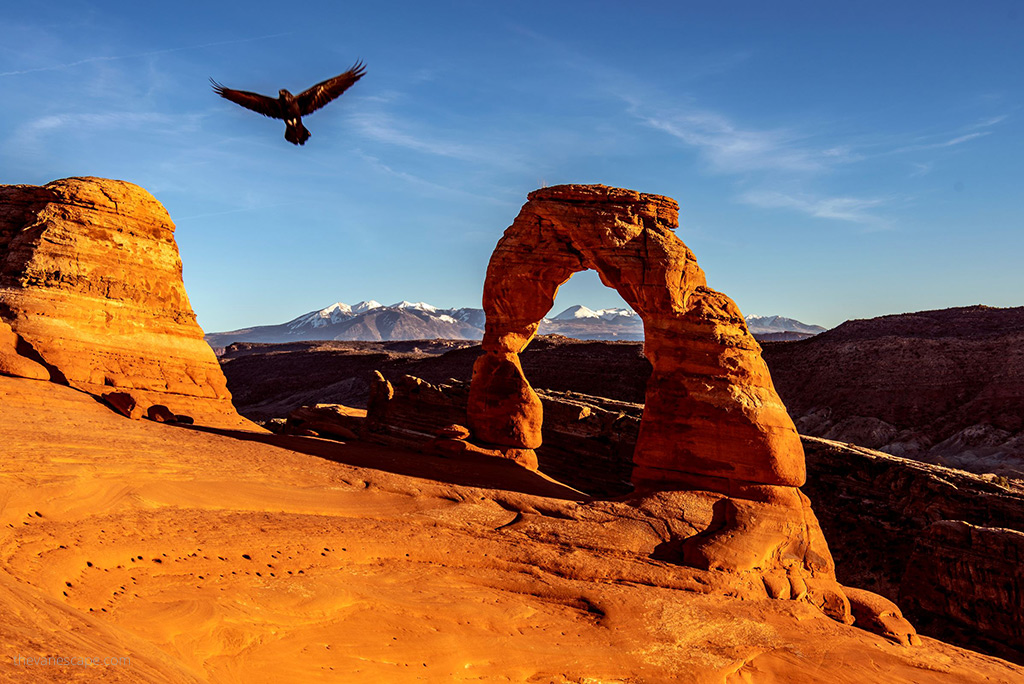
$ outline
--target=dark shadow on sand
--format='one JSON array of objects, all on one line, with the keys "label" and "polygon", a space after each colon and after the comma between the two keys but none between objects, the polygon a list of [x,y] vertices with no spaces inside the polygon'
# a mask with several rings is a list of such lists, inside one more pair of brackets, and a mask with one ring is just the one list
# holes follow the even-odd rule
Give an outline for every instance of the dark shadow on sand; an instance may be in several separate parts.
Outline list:
[{"label": "dark shadow on sand", "polygon": [[257,442],[343,464],[454,485],[510,491],[565,500],[582,501],[591,498],[585,494],[511,462],[496,458],[459,456],[439,456],[361,440],[353,440],[342,442],[312,437],[291,436],[193,425],[168,424],[178,428],[209,433],[243,441]]}]

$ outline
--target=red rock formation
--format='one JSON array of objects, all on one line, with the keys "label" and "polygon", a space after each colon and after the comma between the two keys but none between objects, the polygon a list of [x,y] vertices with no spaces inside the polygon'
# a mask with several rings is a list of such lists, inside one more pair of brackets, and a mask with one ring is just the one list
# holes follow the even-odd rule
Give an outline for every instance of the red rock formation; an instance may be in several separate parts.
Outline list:
[{"label": "red rock formation", "polygon": [[42,366],[18,353],[19,339],[6,322],[0,319],[0,375],[5,375],[42,380],[50,380],[50,373]]},{"label": "red rock formation", "polygon": [[552,307],[558,287],[576,272],[592,268],[645,320],[645,353],[654,369],[647,387],[645,416],[635,456],[634,482],[659,488],[685,488],[695,484],[726,493],[745,484],[800,486],[805,477],[802,449],[795,428],[774,389],[758,345],[748,331],[741,313],[729,298],[710,289],[692,253],[673,231],[678,226],[678,206],[669,198],[602,186],[567,185],[535,190],[497,246],[489,264],[483,298],[488,323],[481,356],[475,367],[469,403],[470,428],[481,441],[511,447],[534,448],[540,445],[541,404],[523,374],[518,357],[536,333],[540,321]]},{"label": "red rock formation", "polygon": [[182,282],[182,266],[173,236],[174,226],[164,208],[147,192],[129,183],[95,178],[74,178],[51,182],[45,186],[0,186],[0,316],[49,368],[54,378],[98,396],[112,390],[129,392],[142,407],[158,403],[208,424],[237,425],[243,423],[232,406],[223,374],[196,321]]},{"label": "red rock formation", "polygon": [[[694,567],[761,579],[764,593],[774,598],[811,601],[830,617],[852,623],[851,605],[835,578],[835,566],[809,502],[797,488],[805,482],[804,456],[797,431],[776,393],[767,368],[739,310],[727,296],[710,289],[692,253],[673,231],[678,226],[678,206],[669,198],[602,186],[566,185],[534,191],[496,247],[488,267],[482,298],[487,320],[481,355],[474,367],[466,414],[474,439],[506,449],[536,449],[542,445],[543,404],[523,374],[519,356],[536,334],[541,319],[551,309],[559,286],[580,270],[593,269],[644,319],[646,355],[652,366],[631,478],[641,494],[654,490],[714,491],[711,515],[694,533],[673,540],[682,561]],[[873,627],[900,631],[898,638],[909,643],[913,628],[904,620],[874,618]],[[681,518],[688,521],[693,514],[685,509],[690,498],[680,497]]]},{"label": "red rock formation", "polygon": [[[1019,563],[1012,553],[979,552],[970,535],[956,537],[971,544],[963,548],[952,547],[948,536],[937,553],[931,532],[921,541],[929,526],[939,520],[962,520],[1011,540],[1024,532],[1024,483],[991,475],[974,475],[821,439],[804,438],[808,480],[801,489],[810,499],[836,562],[837,579],[846,586],[861,587],[897,601],[909,619],[926,635],[1024,664],[1024,607],[1010,587],[1021,585]],[[543,444],[536,451],[542,473],[601,500],[630,493],[628,482],[642,413],[643,383],[651,368],[642,358],[640,344],[624,342],[592,342],[538,336],[520,357],[531,385],[572,391],[536,390],[544,405]],[[394,355],[389,344],[337,343],[314,347],[307,344],[238,350],[239,356],[224,366],[235,397],[248,396],[260,407],[278,405],[302,396],[307,401],[324,401],[338,385],[349,386],[364,376],[366,359],[375,359],[385,376],[397,384],[402,372],[415,375],[433,384],[459,385],[455,379],[469,382],[473,358],[480,350],[468,348],[437,356]],[[452,404],[450,415],[431,416],[430,425],[423,425],[423,411],[411,406],[404,412],[424,436],[466,419],[465,405]],[[320,378],[325,367],[332,370],[323,388],[312,387],[301,393],[284,382],[288,378]],[[983,593],[985,610],[968,611]],[[352,393],[344,399],[365,402],[365,396]],[[393,414],[387,417],[395,428],[403,417]],[[847,589],[855,617],[860,609]],[[618,401],[595,396],[591,393],[611,395]],[[946,578],[935,582],[922,573]],[[912,558],[916,572],[908,573]],[[884,621],[872,620],[879,629]]]},{"label": "red rock formation", "polygon": [[296,430],[310,431],[314,432],[322,437],[336,439],[356,439],[366,416],[367,410],[349,407],[339,404],[331,404],[319,403],[312,406],[303,406],[291,412],[281,432],[288,434]]}]

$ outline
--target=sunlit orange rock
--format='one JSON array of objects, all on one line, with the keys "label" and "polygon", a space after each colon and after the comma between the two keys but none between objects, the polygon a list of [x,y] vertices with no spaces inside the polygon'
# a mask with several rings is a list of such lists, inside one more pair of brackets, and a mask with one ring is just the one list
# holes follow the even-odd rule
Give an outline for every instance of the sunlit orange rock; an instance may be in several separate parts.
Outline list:
[{"label": "sunlit orange rock", "polygon": [[535,449],[541,442],[542,405],[523,374],[517,357],[535,335],[540,321],[552,307],[557,289],[577,271],[592,269],[642,317],[645,327],[645,353],[654,368],[647,390],[645,414],[635,457],[634,483],[657,488],[705,488],[728,493],[737,483],[801,486],[805,477],[802,448],[794,425],[777,395],[757,343],[748,332],[742,315],[730,298],[707,287],[705,276],[691,251],[673,232],[678,224],[678,205],[671,198],[597,185],[564,185],[534,191],[495,249],[488,268],[483,297],[487,323],[482,355],[476,363],[469,405],[470,428],[478,439],[503,446]]},{"label": "sunlit orange rock", "polygon": [[40,364],[19,354],[18,349],[18,338],[8,324],[0,319],[0,375],[6,375],[41,380],[50,380],[50,373]]},{"label": "sunlit orange rock", "polygon": [[242,422],[233,408],[223,374],[195,319],[182,280],[182,267],[174,237],[174,226],[164,208],[145,190],[126,182],[93,178],[69,178],[41,186],[0,186],[0,316],[51,370],[53,379],[97,395],[112,391],[130,391],[143,407],[161,403],[176,412],[187,413],[207,424],[237,425]]}]

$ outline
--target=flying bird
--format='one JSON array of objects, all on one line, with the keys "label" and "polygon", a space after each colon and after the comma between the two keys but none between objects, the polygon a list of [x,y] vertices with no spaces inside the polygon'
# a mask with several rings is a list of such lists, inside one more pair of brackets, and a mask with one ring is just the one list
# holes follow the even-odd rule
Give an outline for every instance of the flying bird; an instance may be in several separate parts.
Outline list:
[{"label": "flying bird", "polygon": [[302,124],[301,117],[306,116],[321,108],[342,94],[362,77],[365,72],[365,67],[360,60],[346,72],[313,86],[296,96],[282,88],[277,99],[252,92],[229,89],[210,78],[215,93],[228,100],[265,116],[278,119],[283,119],[286,123],[285,139],[296,145],[304,145],[311,134]]}]

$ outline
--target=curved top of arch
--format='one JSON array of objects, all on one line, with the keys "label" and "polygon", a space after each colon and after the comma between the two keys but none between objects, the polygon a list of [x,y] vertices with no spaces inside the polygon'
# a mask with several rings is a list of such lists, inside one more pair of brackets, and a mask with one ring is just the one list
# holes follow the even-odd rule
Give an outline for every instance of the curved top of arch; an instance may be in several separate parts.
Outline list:
[{"label": "curved top of arch", "polygon": [[600,185],[561,185],[534,191],[496,247],[489,264],[484,289],[483,304],[489,322],[487,342],[513,331],[518,339],[530,325],[535,327],[551,308],[558,289],[574,272],[595,269],[604,284],[614,289],[646,321],[650,315],[686,311],[688,293],[707,282],[692,253],[674,232],[678,225],[678,205],[672,198]]}]

